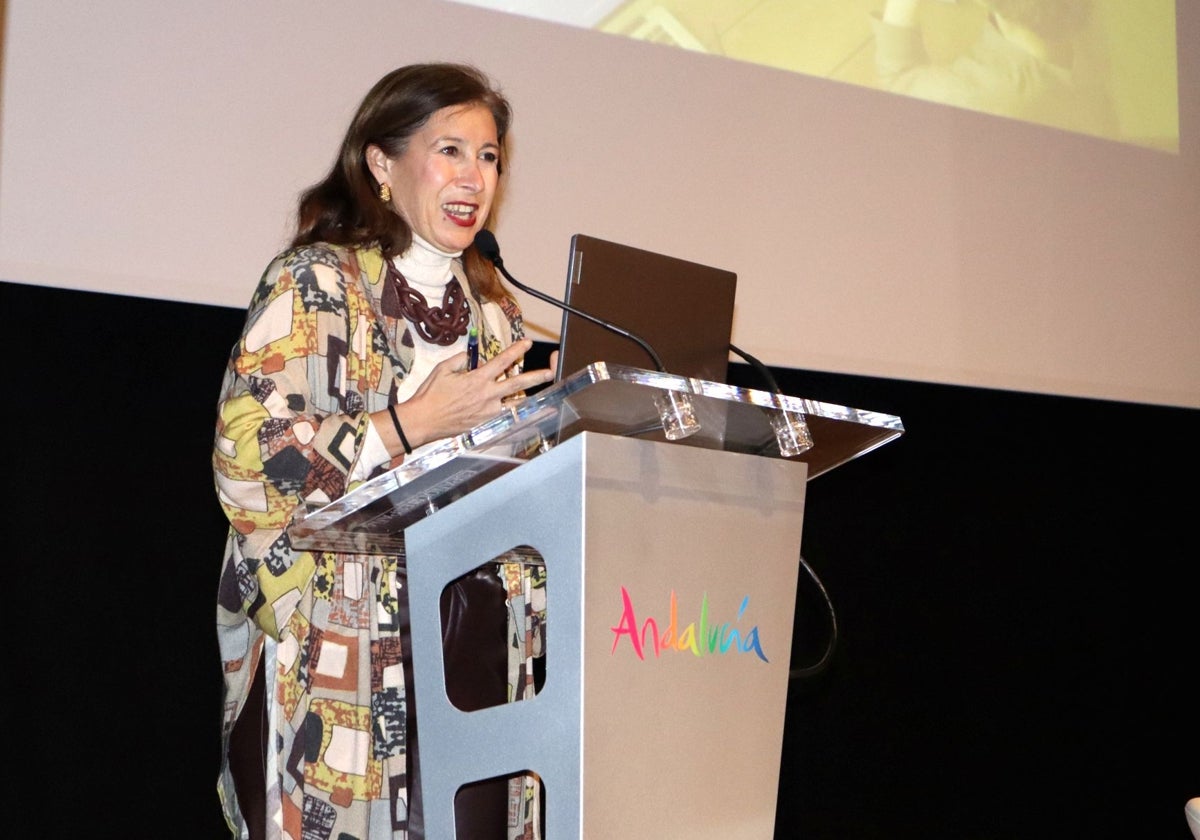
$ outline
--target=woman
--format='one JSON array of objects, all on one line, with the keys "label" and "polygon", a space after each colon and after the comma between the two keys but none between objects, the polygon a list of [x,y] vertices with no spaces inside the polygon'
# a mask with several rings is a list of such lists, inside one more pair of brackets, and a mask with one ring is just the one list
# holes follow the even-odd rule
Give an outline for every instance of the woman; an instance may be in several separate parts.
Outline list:
[{"label": "woman", "polygon": [[[532,343],[524,339],[519,308],[471,244],[493,209],[510,118],[509,104],[478,70],[461,65],[425,64],[399,68],[378,81],[357,109],[331,172],[301,197],[292,247],[271,261],[253,295],[243,333],[233,350],[222,390],[213,458],[218,496],[231,523],[218,601],[218,628],[225,678],[222,773],[219,788],[229,828],[239,837],[281,837],[414,838],[424,836],[412,756],[416,745],[403,566],[398,557],[305,552],[291,548],[285,528],[301,510],[324,504],[423,448],[496,416],[504,401],[553,378],[550,369],[522,372],[519,363]],[[230,759],[231,735],[248,700],[261,659],[266,688],[265,772],[247,782]],[[528,696],[532,683],[527,670],[511,662],[535,651],[506,652],[498,635],[501,681],[508,666],[508,697]],[[497,591],[529,594],[540,583],[526,567],[488,570]],[[467,331],[478,330],[479,367],[467,370]]]}]

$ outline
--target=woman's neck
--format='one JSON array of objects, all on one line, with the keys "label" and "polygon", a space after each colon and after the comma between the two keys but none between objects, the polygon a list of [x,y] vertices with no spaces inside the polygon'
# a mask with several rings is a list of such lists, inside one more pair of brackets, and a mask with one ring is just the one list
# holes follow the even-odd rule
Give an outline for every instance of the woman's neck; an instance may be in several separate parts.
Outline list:
[{"label": "woman's neck", "polygon": [[450,264],[462,252],[447,253],[438,249],[413,232],[411,246],[401,255],[394,260],[397,270],[411,283],[418,283],[429,286],[444,285],[452,275]]}]

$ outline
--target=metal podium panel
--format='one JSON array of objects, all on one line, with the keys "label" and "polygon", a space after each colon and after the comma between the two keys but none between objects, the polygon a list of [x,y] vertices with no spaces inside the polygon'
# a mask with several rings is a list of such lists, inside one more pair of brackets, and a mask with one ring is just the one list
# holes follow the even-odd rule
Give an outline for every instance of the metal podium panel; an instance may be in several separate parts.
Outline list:
[{"label": "metal podium panel", "polygon": [[[562,444],[409,528],[407,542],[416,698],[422,721],[421,757],[427,836],[453,838],[453,797],[459,785],[530,769],[542,777],[546,792],[545,836],[552,838],[772,838],[774,823],[806,477],[803,463],[587,433]],[[438,608],[441,591],[451,580],[512,547],[532,545],[547,566],[546,686],[534,699],[467,713],[455,709],[446,699]]]},{"label": "metal podium panel", "polygon": [[583,836],[599,838],[773,838],[802,525],[805,469],[797,464],[663,446],[632,447],[619,440],[599,458],[588,458],[584,560]]}]

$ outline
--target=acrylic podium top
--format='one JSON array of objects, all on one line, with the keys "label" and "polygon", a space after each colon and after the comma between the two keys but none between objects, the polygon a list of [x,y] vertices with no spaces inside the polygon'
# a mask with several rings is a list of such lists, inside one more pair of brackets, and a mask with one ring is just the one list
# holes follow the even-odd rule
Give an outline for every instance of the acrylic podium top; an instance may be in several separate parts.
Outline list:
[{"label": "acrylic podium top", "polygon": [[294,548],[362,553],[404,554],[404,529],[510,470],[584,431],[668,442],[658,407],[664,396],[686,396],[700,429],[672,443],[777,458],[783,457],[777,430],[781,420],[803,420],[813,441],[811,447],[790,459],[807,463],[809,480],[899,437],[904,431],[900,417],[629,367],[597,362],[526,398],[508,405],[502,414],[362,484],[340,498],[308,512],[287,530]]}]

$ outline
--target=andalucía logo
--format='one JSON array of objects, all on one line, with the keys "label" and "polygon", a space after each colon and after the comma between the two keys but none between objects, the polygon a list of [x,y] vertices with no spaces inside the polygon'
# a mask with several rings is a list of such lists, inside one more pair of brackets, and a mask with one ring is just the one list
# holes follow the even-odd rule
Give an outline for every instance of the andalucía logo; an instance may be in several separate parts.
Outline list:
[{"label": "andaluc\u00eda logo", "polygon": [[749,604],[749,595],[744,596],[733,621],[715,622],[709,619],[709,602],[707,592],[702,596],[698,619],[680,628],[675,590],[670,591],[669,614],[665,629],[659,634],[660,621],[649,614],[640,620],[627,589],[621,586],[622,612],[618,623],[612,627],[613,643],[610,654],[615,655],[618,647],[623,639],[627,640],[638,658],[645,661],[648,648],[657,659],[667,652],[690,652],[695,656],[753,653],[764,662],[768,662],[761,645],[758,626],[754,625],[747,631],[734,626],[743,616]]}]

